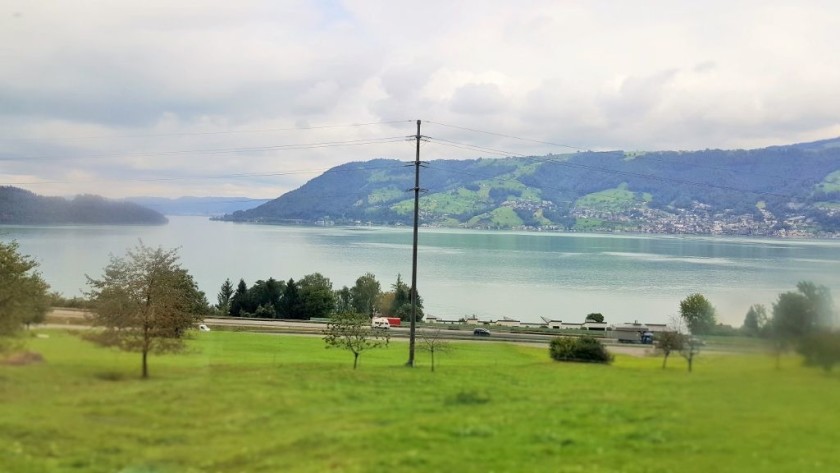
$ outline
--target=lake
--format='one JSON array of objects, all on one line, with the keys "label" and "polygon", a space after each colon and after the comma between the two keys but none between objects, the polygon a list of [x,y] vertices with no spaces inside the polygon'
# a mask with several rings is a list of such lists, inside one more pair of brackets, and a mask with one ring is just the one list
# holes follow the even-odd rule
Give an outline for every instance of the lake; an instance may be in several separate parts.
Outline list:
[{"label": "lake", "polygon": [[[418,290],[425,303],[426,313],[453,320],[472,313],[487,321],[507,317],[523,321],[539,321],[541,317],[581,323],[588,312],[602,312],[611,323],[632,322],[664,323],[677,314],[679,301],[689,294],[700,291],[717,307],[720,321],[739,326],[750,304],[763,303],[769,308],[779,293],[795,289],[796,282],[807,279],[829,287],[836,298],[840,292],[840,241],[614,234],[499,232],[421,228],[419,237]],[[412,232],[410,228],[278,226],[215,222],[202,217],[170,217],[168,226],[0,226],[0,240],[17,240],[22,252],[38,260],[43,278],[56,290],[67,296],[78,296],[86,286],[85,273],[99,278],[111,254],[122,255],[140,239],[149,246],[180,247],[181,260],[213,304],[226,277],[236,284],[242,277],[250,287],[257,279],[297,279],[316,271],[331,279],[336,289],[354,284],[356,278],[369,271],[375,275],[386,291],[400,274],[410,285]]]}]

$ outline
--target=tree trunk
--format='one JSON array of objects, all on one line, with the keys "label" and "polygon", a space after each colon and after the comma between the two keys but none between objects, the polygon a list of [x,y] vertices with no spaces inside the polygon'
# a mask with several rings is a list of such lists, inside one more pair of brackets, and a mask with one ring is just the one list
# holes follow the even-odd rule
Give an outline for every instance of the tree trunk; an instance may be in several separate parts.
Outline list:
[{"label": "tree trunk", "polygon": [[688,371],[691,372],[692,372],[692,368],[693,356],[688,358],[687,357],[688,365]]},{"label": "tree trunk", "polygon": [[664,356],[663,360],[662,369],[665,369],[666,367],[667,360],[669,355],[667,352]]},{"label": "tree trunk", "polygon": [[142,378],[148,378],[147,357],[147,350],[143,350],[142,355]]},{"label": "tree trunk", "polygon": [[435,349],[432,349],[430,353],[431,353],[431,371],[434,372],[435,370],[434,350]]},{"label": "tree trunk", "polygon": [[358,353],[354,353],[354,364],[353,369],[355,370],[357,367],[359,355]]}]

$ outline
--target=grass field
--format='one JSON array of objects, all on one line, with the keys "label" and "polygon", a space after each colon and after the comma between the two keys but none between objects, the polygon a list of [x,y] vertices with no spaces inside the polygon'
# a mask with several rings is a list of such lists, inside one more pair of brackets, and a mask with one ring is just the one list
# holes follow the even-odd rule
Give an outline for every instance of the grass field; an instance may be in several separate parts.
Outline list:
[{"label": "grass field", "polygon": [[401,367],[407,356],[407,344],[396,342],[388,349],[365,353],[356,372],[349,352],[324,349],[320,338],[224,332],[198,333],[187,355],[151,357],[149,380],[139,380],[139,355],[100,349],[64,332],[48,330],[49,338],[29,340],[29,349],[41,353],[47,362],[25,366],[0,366],[0,470],[10,472],[660,472],[840,472],[840,375],[801,367],[795,358],[786,358],[779,372],[770,356],[701,354],[692,374],[686,373],[683,359],[673,357],[667,370],[660,369],[661,359],[618,356],[612,366],[552,362],[545,348],[490,342],[457,343],[453,352],[440,358],[437,372],[429,372],[427,354],[418,353],[418,369]]}]

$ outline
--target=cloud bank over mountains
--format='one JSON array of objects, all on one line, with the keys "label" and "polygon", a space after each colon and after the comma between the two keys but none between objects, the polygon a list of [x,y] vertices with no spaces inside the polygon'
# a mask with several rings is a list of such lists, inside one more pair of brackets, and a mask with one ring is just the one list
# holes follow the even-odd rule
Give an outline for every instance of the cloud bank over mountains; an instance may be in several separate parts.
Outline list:
[{"label": "cloud bank over mountains", "polygon": [[[7,0],[0,4],[0,41],[7,45],[0,82],[0,184],[20,186],[49,196],[91,192],[113,197],[136,195],[239,195],[274,198],[339,163],[382,157],[413,160],[413,145],[398,138],[414,134],[416,118],[574,146],[581,149],[667,149],[750,148],[840,136],[840,62],[834,50],[840,35],[840,5],[830,1],[578,2],[428,1],[419,6],[402,2],[348,1],[145,1],[51,3]],[[422,131],[433,138],[422,150],[426,159],[477,157],[481,152],[437,143],[436,138],[523,154],[563,153],[569,149],[429,124]]]}]

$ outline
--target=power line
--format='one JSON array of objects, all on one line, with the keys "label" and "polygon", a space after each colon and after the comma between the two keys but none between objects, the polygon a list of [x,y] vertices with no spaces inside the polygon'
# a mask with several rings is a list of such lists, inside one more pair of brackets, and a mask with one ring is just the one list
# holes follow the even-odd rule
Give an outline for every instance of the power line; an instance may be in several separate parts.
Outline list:
[{"label": "power line", "polygon": [[358,167],[346,169],[325,168],[302,170],[269,172],[263,173],[242,173],[218,175],[200,176],[171,177],[167,178],[136,178],[114,179],[72,180],[63,180],[41,181],[10,183],[4,183],[0,184],[4,186],[31,185],[50,184],[83,183],[122,182],[154,182],[177,181],[202,180],[231,179],[254,177],[270,177],[303,174],[311,174],[329,172],[352,172],[362,170],[370,170],[394,168],[403,166],[402,164],[396,165],[389,166]]},{"label": "power line", "polygon": [[[390,120],[386,121],[337,125],[326,125],[299,127],[277,128],[242,130],[227,130],[208,132],[183,132],[123,135],[98,135],[82,137],[76,137],[62,138],[66,140],[104,139],[109,138],[140,138],[174,136],[192,136],[215,135],[257,133],[274,132],[315,130],[337,128],[346,128],[403,123],[409,123],[413,120]],[[39,141],[42,140],[38,138],[16,137],[0,137],[0,141]]]},{"label": "power line", "polygon": [[440,126],[467,131],[501,137],[536,143],[582,151],[587,151],[584,149],[576,146],[559,143],[544,141],[496,132],[482,130],[437,122],[431,121],[427,121],[427,123],[435,124]]},{"label": "power line", "polygon": [[[198,153],[205,154],[216,154],[239,153],[270,151],[284,151],[349,146],[354,146],[392,143],[405,141],[405,136],[394,136],[390,137],[362,139],[330,142],[273,145],[257,147],[227,148],[221,148],[165,151],[135,154],[109,154],[78,156],[73,156],[72,159],[130,158],[148,157]],[[59,160],[64,158],[45,156],[26,156],[24,157],[0,157],[0,161],[47,160]]]}]

